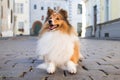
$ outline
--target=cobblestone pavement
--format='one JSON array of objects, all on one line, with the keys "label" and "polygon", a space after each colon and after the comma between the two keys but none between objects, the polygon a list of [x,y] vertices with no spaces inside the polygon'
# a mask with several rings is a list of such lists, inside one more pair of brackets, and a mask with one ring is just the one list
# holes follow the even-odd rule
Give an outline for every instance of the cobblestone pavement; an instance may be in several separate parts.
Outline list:
[{"label": "cobblestone pavement", "polygon": [[16,38],[5,39],[0,40],[0,80],[120,80],[120,41],[103,40],[85,39],[80,39],[81,45],[81,52],[84,56],[85,57],[82,62],[79,62],[78,68],[78,72],[76,75],[72,75],[67,72],[60,69],[57,69],[56,73],[52,75],[48,75],[45,70],[41,70],[36,68],[37,65],[43,61],[38,60],[35,51],[36,50],[37,38],[35,37],[18,37]]}]

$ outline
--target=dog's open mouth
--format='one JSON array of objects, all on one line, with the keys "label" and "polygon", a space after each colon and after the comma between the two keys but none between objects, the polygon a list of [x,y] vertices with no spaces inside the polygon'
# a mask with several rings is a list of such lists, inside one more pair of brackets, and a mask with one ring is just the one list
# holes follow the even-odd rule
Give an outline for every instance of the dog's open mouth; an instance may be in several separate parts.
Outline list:
[{"label": "dog's open mouth", "polygon": [[50,25],[49,28],[49,30],[54,30],[59,26],[55,25]]}]

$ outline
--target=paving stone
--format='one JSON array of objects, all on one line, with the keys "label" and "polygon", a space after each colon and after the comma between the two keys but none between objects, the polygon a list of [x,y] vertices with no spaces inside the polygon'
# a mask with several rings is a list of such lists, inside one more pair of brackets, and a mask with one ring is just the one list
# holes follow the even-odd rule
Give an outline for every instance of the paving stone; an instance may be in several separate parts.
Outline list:
[{"label": "paving stone", "polygon": [[102,80],[120,80],[120,75],[110,75],[102,77]]},{"label": "paving stone", "polygon": [[91,70],[89,71],[89,75],[91,79],[92,80],[104,80],[102,79],[105,75],[106,76],[108,75],[103,72],[98,70]]},{"label": "paving stone", "polygon": [[[47,74],[46,70],[39,69],[33,68],[33,70],[27,73],[24,77],[25,80],[35,80],[33,79],[38,80],[50,80],[54,78],[55,76],[61,78],[62,77],[64,77],[63,70],[57,69],[55,73],[51,75]],[[59,80],[58,78],[56,79]],[[63,79],[64,78],[62,78],[62,79]]]},{"label": "paving stone", "polygon": [[1,77],[0,80],[24,80],[22,78],[12,77]]}]

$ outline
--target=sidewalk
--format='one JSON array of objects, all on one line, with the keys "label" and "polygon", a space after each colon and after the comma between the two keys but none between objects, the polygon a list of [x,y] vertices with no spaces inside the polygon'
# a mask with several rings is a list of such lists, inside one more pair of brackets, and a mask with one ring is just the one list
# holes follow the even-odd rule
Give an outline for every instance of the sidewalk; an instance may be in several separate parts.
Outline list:
[{"label": "sidewalk", "polygon": [[99,38],[95,37],[84,37],[86,38],[79,37],[82,39],[90,39],[103,40],[111,40],[116,41],[120,41],[120,38],[118,37],[112,37],[114,38],[110,37]]},{"label": "sidewalk", "polygon": [[56,73],[52,75],[48,75],[45,70],[41,70],[36,68],[37,65],[43,61],[38,60],[35,51],[36,50],[37,38],[35,37],[23,37],[25,38],[20,37],[19,39],[19,37],[14,39],[13,38],[5,40],[0,40],[0,80],[120,80],[120,41],[103,40],[87,39],[80,39],[81,47],[81,53],[84,55],[85,59],[81,62],[79,62],[78,69],[78,71],[76,75],[72,75],[67,72],[60,69],[57,69]]}]

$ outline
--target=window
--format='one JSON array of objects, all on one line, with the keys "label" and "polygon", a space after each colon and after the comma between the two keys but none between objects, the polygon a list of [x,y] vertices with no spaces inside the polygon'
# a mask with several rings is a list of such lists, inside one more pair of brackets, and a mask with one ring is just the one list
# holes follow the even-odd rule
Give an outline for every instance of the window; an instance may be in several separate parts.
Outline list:
[{"label": "window", "polygon": [[21,29],[24,27],[24,22],[19,22],[18,26],[20,30]]},{"label": "window", "polygon": [[50,9],[50,7],[47,8]]},{"label": "window", "polygon": [[3,18],[3,6],[1,6],[1,18]]},{"label": "window", "polygon": [[109,33],[104,33],[104,37],[109,37]]},{"label": "window", "polygon": [[56,10],[56,7],[54,7],[54,10]]},{"label": "window", "polygon": [[37,9],[37,5],[35,3],[34,8],[35,9]]},{"label": "window", "polygon": [[13,11],[11,9],[11,24],[13,21]]},{"label": "window", "polygon": [[57,6],[57,10],[60,10],[60,6]]},{"label": "window", "polygon": [[82,27],[82,23],[77,23],[78,30],[81,31]]},{"label": "window", "polygon": [[22,32],[24,32],[24,22],[19,22],[18,25],[18,30]]},{"label": "window", "polygon": [[81,36],[82,30],[82,23],[77,23],[77,31],[79,36]]},{"label": "window", "polygon": [[21,14],[24,13],[24,9],[23,11],[24,7],[23,3],[16,3],[15,6],[15,12],[20,14],[21,12]]},{"label": "window", "polygon": [[44,10],[44,7],[41,7],[41,10]]},{"label": "window", "polygon": [[8,1],[7,5],[9,9],[10,4],[9,6],[9,0]]},{"label": "window", "polygon": [[23,13],[23,4],[20,4],[20,13]]},{"label": "window", "polygon": [[44,20],[44,16],[42,14],[41,19],[42,20]]},{"label": "window", "polygon": [[82,5],[80,4],[78,4],[77,14],[78,12],[78,14],[82,14]]}]

